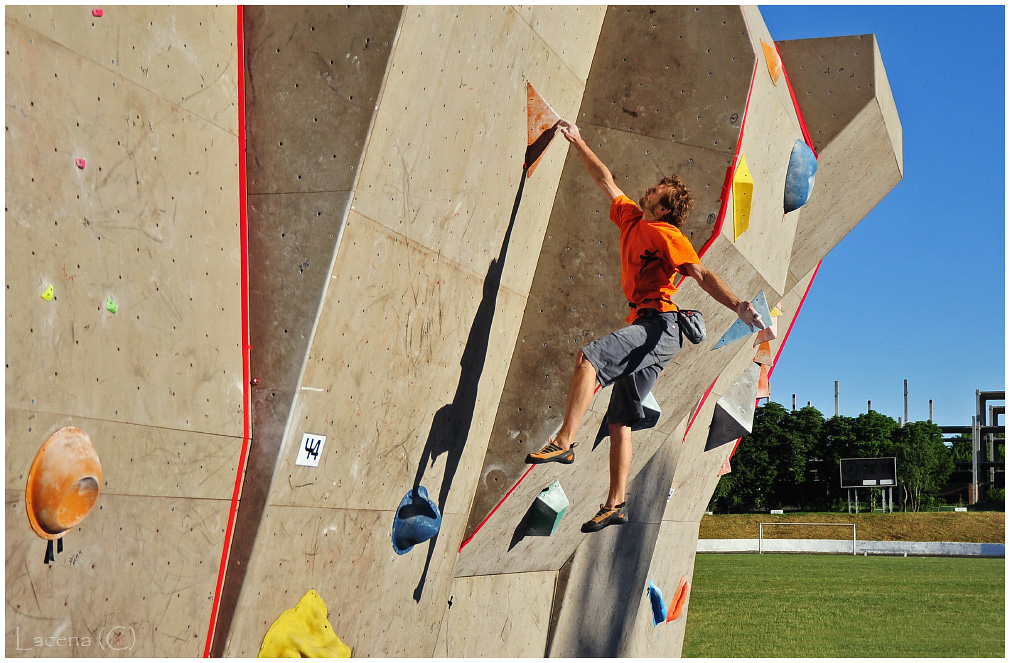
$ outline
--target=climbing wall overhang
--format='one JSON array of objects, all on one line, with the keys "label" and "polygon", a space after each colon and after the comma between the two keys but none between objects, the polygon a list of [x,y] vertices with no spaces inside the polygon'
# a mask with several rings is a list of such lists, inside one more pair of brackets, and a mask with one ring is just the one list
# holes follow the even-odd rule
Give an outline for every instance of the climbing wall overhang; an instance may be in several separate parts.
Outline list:
[{"label": "climbing wall overhang", "polygon": [[[634,198],[665,175],[679,173],[698,198],[684,230],[698,249],[709,248],[702,260],[737,292],[753,296],[763,289],[776,302],[784,290],[788,247],[799,211],[782,217],[784,166],[801,129],[789,99],[770,80],[760,59],[764,54],[752,25],[762,25],[758,13],[731,7],[666,7],[658,9],[620,7],[608,9],[579,117],[588,144],[612,171],[619,186]],[[620,289],[617,237],[605,199],[588,177],[574,152],[566,163],[516,350],[512,360],[467,529],[468,537],[487,518],[484,528],[463,547],[457,574],[472,574],[557,568],[580,541],[579,524],[593,515],[607,481],[606,443],[589,452],[609,398],[609,389],[598,394],[583,425],[577,463],[570,467],[551,466],[549,475],[535,468],[504,503],[501,498],[525,475],[524,454],[542,446],[559,425],[575,354],[582,345],[622,325],[627,304]],[[711,351],[720,334],[711,330],[727,329],[736,316],[710,299],[689,279],[675,298],[681,307],[704,310],[710,338],[699,346],[687,346],[664,371],[653,391],[665,415],[655,430],[637,434],[631,475],[637,473],[729,364],[736,349]],[[565,536],[529,542],[509,552],[511,528],[548,477],[560,476],[573,502],[559,533]],[[750,229],[734,242],[732,221],[725,218],[725,208],[733,209],[724,185],[743,150],[750,150],[748,157],[756,182]]]},{"label": "climbing wall overhang", "polygon": [[[647,8],[608,8],[577,121],[586,141],[614,173],[616,184],[634,198],[664,175],[679,172],[695,190],[705,190],[685,231],[697,247],[719,214],[719,191],[732,158],[753,67],[752,54],[740,38],[743,22],[733,9],[707,8],[703,13],[668,7],[651,15]],[[574,150],[569,152],[514,352],[466,531],[468,538],[526,471],[523,459],[528,451],[541,446],[560,424],[575,354],[582,345],[621,326],[628,307],[621,291],[616,233],[609,219],[609,203],[590,180]],[[704,50],[698,14],[714,12],[729,21],[712,62],[732,59],[728,52],[738,47],[751,62],[740,60],[730,69],[712,67],[717,79],[687,63],[686,53]],[[484,531],[464,549],[461,560],[465,568],[490,570],[490,558],[485,552],[467,552],[486,538]],[[690,113],[683,99],[689,96],[692,104],[703,99],[717,105],[713,112],[723,122],[703,122]],[[595,434],[603,414],[596,402],[582,427]],[[519,487],[523,494],[509,499],[525,506],[543,486]],[[660,82],[672,79],[683,80],[684,86],[673,90]],[[559,564],[571,554],[543,556]],[[585,514],[568,514],[572,523]],[[637,39],[645,39],[633,49],[628,45]],[[642,25],[660,25],[643,33]],[[582,445],[579,454],[591,446],[592,440]]]},{"label": "climbing wall overhang", "polygon": [[[798,223],[789,261],[789,276],[786,286],[790,288],[816,265],[861,219],[865,217],[903,177],[902,128],[874,34],[779,42],[778,47],[818,157],[817,183]],[[816,60],[821,66],[803,66]]]},{"label": "climbing wall overhang", "polygon": [[[596,397],[585,420],[576,466],[526,469],[517,463],[526,453],[539,447],[560,423],[560,413],[550,409],[563,403],[575,350],[590,339],[620,325],[615,314],[609,326],[587,322],[601,317],[573,305],[580,292],[605,293],[607,309],[624,301],[613,279],[617,268],[613,246],[594,234],[597,224],[579,227],[579,234],[554,226],[566,211],[598,195],[575,158],[569,157],[544,246],[543,268],[552,274],[546,281],[569,286],[559,300],[573,306],[571,311],[551,309],[551,299],[536,300],[536,277],[529,307],[505,390],[457,570],[457,576],[560,567],[578,545],[597,547],[597,540],[577,533],[579,523],[591,516],[607,485],[606,446],[594,451],[585,431],[595,431],[606,408],[606,391]],[[819,225],[810,203],[786,214],[783,208],[785,170],[796,141],[804,139],[805,130],[786,77],[773,80],[763,58],[775,53],[759,43],[774,44],[756,9],[743,8],[739,19],[747,28],[754,79],[739,120],[747,118],[743,134],[722,170],[725,184],[732,182],[732,166],[745,156],[753,167],[756,195],[749,208],[755,222],[734,238],[732,218],[720,215],[720,205],[710,212],[711,230],[685,228],[697,246],[703,245],[705,264],[721,275],[736,292],[754,294],[762,288],[773,305],[781,299],[784,315],[776,319],[780,331],[762,352],[776,358],[817,267],[814,260],[804,272],[790,273],[798,226],[805,218],[807,228]],[[680,541],[677,554],[656,557],[651,568],[675,587],[677,578],[691,575],[698,522],[735,444],[704,451],[718,399],[746,371],[755,372],[758,353],[751,336],[719,360],[698,356],[715,342],[684,350],[664,372],[653,391],[669,418],[652,432],[637,433],[631,476],[635,477],[671,433],[684,441],[676,459],[675,490],[659,535],[666,541]],[[610,8],[579,118],[588,143],[614,172],[618,185],[628,191],[635,156],[677,164],[671,170],[689,173],[691,158],[680,164],[635,131],[633,115],[649,105],[628,103],[625,97],[600,92],[595,70],[619,72],[627,53],[620,53],[617,64],[608,60],[604,48],[618,31],[613,22],[623,15],[646,26],[654,14],[631,16],[634,9]],[[572,506],[556,537],[509,547],[510,528],[545,481],[561,478],[572,497]],[[650,620],[643,616],[634,624],[638,634],[619,649],[623,654],[659,651]],[[592,104],[602,93],[612,114],[622,113],[629,126],[617,135],[593,124]],[[689,283],[676,298],[681,306],[712,311],[712,301]],[[541,313],[572,322],[534,333],[530,318]],[[708,329],[727,329],[735,317],[716,305]],[[581,614],[582,628],[606,630],[614,613],[608,607],[607,619]],[[684,632],[682,622],[661,638],[667,647],[678,652]],[[608,214],[605,207],[579,211],[582,218],[601,219]],[[715,199],[733,209],[732,189],[726,185]],[[587,279],[585,267],[606,264],[609,256],[612,271],[596,270]],[[555,386],[537,390],[537,382],[549,382],[559,371],[564,377]],[[586,591],[568,578],[566,597]],[[657,174],[641,177],[641,189],[656,182]],[[557,644],[562,627],[555,614],[556,631],[550,639]],[[668,375],[676,375],[677,389],[662,381]],[[527,416],[524,410],[542,403],[543,410]],[[510,399],[511,381],[524,386]],[[632,158],[612,146],[620,141]],[[700,365],[712,371],[699,380]],[[522,358],[519,351],[537,356],[535,361]],[[604,655],[604,648],[579,655]],[[494,445],[499,439],[504,446],[499,456]],[[641,554],[651,558],[653,549],[647,546]],[[634,62],[628,66],[647,67],[651,64]],[[704,27],[690,32],[705,36]],[[559,237],[549,254],[555,231]],[[691,19],[677,14],[682,24]],[[508,462],[517,464],[509,475]],[[822,183],[819,174],[814,195]],[[554,605],[565,604],[559,595]]]}]

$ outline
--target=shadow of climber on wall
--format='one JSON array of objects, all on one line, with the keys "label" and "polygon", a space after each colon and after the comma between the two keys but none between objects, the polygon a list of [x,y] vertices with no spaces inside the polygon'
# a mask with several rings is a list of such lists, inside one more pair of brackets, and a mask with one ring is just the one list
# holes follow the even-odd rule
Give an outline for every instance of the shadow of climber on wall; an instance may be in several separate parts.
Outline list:
[{"label": "shadow of climber on wall", "polygon": [[[445,454],[445,466],[437,500],[439,511],[444,514],[448,495],[466,443],[474,416],[479,382],[484,368],[505,260],[526,177],[525,169],[514,204],[510,221],[502,243],[499,255],[491,261],[484,281],[482,298],[473,320],[461,360],[461,374],[452,402],[440,408],[435,415],[419,463],[414,482],[415,487],[420,485],[427,465],[433,465],[440,455]],[[427,557],[421,577],[413,595],[416,602],[420,600],[438,535],[429,540]]]}]

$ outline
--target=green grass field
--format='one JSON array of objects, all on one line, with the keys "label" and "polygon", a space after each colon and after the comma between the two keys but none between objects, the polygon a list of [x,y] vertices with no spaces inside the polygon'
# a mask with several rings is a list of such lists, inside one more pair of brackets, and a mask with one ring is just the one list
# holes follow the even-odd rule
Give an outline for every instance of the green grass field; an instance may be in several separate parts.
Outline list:
[{"label": "green grass field", "polygon": [[1005,657],[1005,560],[980,558],[872,557],[839,555],[757,554],[701,554],[696,557],[682,657]]}]

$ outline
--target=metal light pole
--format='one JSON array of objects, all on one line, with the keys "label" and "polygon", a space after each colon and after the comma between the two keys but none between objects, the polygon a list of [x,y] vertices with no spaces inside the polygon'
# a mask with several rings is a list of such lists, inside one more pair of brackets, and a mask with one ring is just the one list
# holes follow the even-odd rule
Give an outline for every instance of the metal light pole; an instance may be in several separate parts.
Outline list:
[{"label": "metal light pole", "polygon": [[972,487],[970,503],[974,504],[979,501],[978,489],[979,487],[978,483],[980,447],[980,422],[978,417],[972,417]]},{"label": "metal light pole", "polygon": [[904,381],[904,422],[908,423],[909,420],[908,415],[908,381],[906,378]]}]

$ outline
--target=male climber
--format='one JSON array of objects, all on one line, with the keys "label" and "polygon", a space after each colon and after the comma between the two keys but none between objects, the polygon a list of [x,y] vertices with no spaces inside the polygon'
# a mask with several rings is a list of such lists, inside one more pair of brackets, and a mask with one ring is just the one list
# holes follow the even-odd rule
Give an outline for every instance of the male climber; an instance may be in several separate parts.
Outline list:
[{"label": "male climber", "polygon": [[750,302],[738,299],[718,276],[704,267],[687,237],[679,229],[693,206],[691,193],[677,176],[662,179],[657,185],[647,189],[637,205],[616,186],[611,173],[586,144],[577,126],[562,119],[559,123],[562,134],[576,148],[590,177],[611,200],[610,217],[620,230],[621,283],[632,310],[626,319],[630,325],[592,342],[578,352],[562,425],[557,435],[540,452],[528,454],[526,463],[574,462],[573,442],[597,386],[614,385],[607,413],[610,438],[610,486],[607,499],[595,517],[582,526],[582,532],[595,532],[609,525],[627,523],[625,492],[632,457],[631,426],[644,417],[642,401],[650,392],[660,372],[680,349],[678,322],[672,295],[678,291],[672,281],[677,272],[694,278],[706,293],[733,311],[750,327],[763,328],[761,317]]}]

